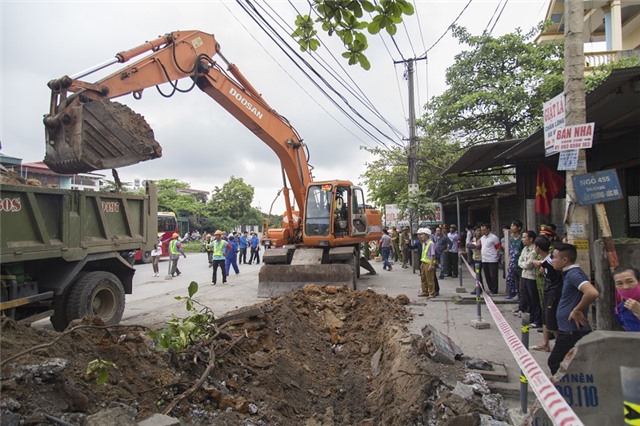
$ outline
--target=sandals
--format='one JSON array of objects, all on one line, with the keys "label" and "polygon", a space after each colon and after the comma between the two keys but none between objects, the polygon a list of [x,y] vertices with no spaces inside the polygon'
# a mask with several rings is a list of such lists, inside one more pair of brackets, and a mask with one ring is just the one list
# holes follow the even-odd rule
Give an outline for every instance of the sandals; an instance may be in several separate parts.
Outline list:
[{"label": "sandals", "polygon": [[531,347],[531,350],[546,352],[550,352],[550,349],[540,345],[535,345]]}]

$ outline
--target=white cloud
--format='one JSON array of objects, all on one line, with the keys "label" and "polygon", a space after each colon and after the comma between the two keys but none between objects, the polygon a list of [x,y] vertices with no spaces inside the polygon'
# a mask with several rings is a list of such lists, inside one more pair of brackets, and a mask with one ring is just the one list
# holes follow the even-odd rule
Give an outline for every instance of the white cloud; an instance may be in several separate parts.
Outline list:
[{"label": "white cloud", "polygon": [[[24,162],[40,161],[44,156],[43,114],[47,113],[50,95],[46,82],[66,74],[71,75],[112,58],[116,54],[170,31],[196,29],[215,34],[227,59],[236,64],[272,107],[289,120],[308,145],[316,180],[347,179],[358,182],[369,157],[359,146],[376,144],[333,106],[234,2],[209,1],[195,2],[15,2],[2,1],[1,5],[2,57],[0,133],[4,154],[23,158]],[[188,181],[194,189],[210,190],[222,185],[233,175],[256,187],[255,205],[268,209],[282,183],[279,161],[272,151],[214,101],[198,90],[164,99],[152,88],[147,88],[141,101],[126,97],[118,99],[146,117],[163,149],[163,158],[119,169],[122,180],[172,178]],[[322,38],[366,96],[394,127],[407,136],[407,83],[402,79],[403,67],[392,63],[401,56],[388,37],[373,36],[369,37],[370,48],[367,53],[373,65],[369,72],[346,65],[336,39]],[[465,5],[466,1],[417,1],[422,36],[415,17],[406,18],[406,30],[401,26],[395,39],[404,57],[418,56],[440,36]],[[461,49],[449,34],[429,54],[427,76],[425,60],[417,63],[416,84],[420,106],[445,89],[444,72]],[[517,26],[527,30],[543,18],[547,1],[509,1],[493,34],[512,32]],[[485,28],[498,1],[475,1],[458,22],[476,35]],[[359,111],[385,134],[393,136],[393,132],[350,96],[347,90],[332,80],[331,84]],[[288,2],[268,2],[292,26],[295,14]],[[342,73],[334,59],[322,52],[327,64]],[[322,68],[305,54],[299,53],[324,75]],[[307,11],[306,1],[295,1],[296,6]],[[273,208],[278,212],[285,207],[280,200]],[[179,82],[181,87],[188,87],[189,80]],[[98,79],[93,75],[86,80]],[[257,2],[267,8],[267,3]]]}]

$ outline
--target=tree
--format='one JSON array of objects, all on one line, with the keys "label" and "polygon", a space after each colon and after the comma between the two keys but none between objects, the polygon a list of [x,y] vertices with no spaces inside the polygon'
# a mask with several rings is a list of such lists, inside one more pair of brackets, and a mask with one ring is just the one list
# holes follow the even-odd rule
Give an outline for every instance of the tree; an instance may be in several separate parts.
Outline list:
[{"label": "tree", "polygon": [[201,202],[193,195],[179,194],[178,189],[187,189],[191,186],[185,182],[179,181],[175,179],[162,179],[157,181],[158,193],[158,211],[169,211],[173,212],[178,216],[189,217],[191,226],[195,228],[202,228],[201,220],[205,212],[205,204]]},{"label": "tree", "polygon": [[443,174],[462,154],[463,150],[458,141],[448,139],[446,136],[438,134],[435,127],[424,120],[418,122],[423,135],[418,144],[418,164],[420,193],[410,199],[408,191],[408,176],[407,153],[405,149],[397,147],[390,150],[375,148],[364,148],[375,155],[377,159],[367,165],[367,169],[363,175],[364,181],[369,189],[369,198],[381,207],[387,204],[397,204],[404,213],[410,208],[415,209],[415,205],[423,205],[428,202],[439,198],[451,192],[472,187],[486,186],[492,184],[492,179],[485,177],[461,177]]},{"label": "tree", "polygon": [[208,205],[209,209],[214,216],[226,216],[235,220],[241,219],[251,208],[251,202],[253,201],[254,191],[253,186],[244,183],[243,179],[231,176],[230,180],[224,184],[220,189],[217,185],[213,190],[211,199]]},{"label": "tree", "polygon": [[[364,52],[368,47],[367,37],[362,30],[366,29],[371,34],[377,34],[382,30],[386,30],[389,35],[394,36],[397,31],[397,25],[401,23],[404,15],[411,15],[415,12],[413,6],[408,0],[381,0],[377,2],[372,2],[365,0],[315,0],[309,4],[318,16],[315,20],[308,15],[297,15],[295,23],[297,28],[291,35],[298,40],[301,51],[311,50],[316,51],[321,44],[317,36],[318,32],[315,28],[315,23],[320,23],[322,30],[330,36],[335,35],[339,37],[346,50],[342,56],[348,59],[350,65],[358,64],[365,69],[370,69],[370,64]],[[363,19],[365,11],[372,17],[370,21]]]},{"label": "tree", "polygon": [[524,35],[520,29],[496,38],[488,34],[473,36],[463,27],[455,26],[452,33],[461,43],[469,46],[470,50],[463,51],[455,56],[455,63],[446,70],[446,81],[449,87],[443,94],[434,98],[428,106],[428,113],[436,126],[443,133],[462,140],[464,146],[489,141],[507,140],[529,135],[542,124],[542,103],[563,91],[563,48],[561,43],[534,44],[531,40],[541,29],[536,27]]}]

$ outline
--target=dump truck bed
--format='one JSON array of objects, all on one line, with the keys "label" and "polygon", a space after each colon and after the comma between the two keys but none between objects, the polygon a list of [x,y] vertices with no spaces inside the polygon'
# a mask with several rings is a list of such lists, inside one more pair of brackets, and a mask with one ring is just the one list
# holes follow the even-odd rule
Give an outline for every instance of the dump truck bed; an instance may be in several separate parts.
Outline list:
[{"label": "dump truck bed", "polygon": [[57,189],[23,185],[1,185],[0,190],[0,262],[4,265],[17,262],[61,258],[67,261],[75,261],[85,258],[88,254],[142,249],[151,250],[156,230],[157,205],[150,202],[150,196],[129,194]]}]

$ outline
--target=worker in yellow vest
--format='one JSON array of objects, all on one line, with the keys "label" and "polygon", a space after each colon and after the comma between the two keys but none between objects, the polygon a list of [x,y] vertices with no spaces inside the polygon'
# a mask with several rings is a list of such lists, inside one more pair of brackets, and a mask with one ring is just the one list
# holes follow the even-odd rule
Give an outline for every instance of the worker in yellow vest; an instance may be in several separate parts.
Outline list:
[{"label": "worker in yellow vest", "polygon": [[170,273],[172,277],[174,277],[181,274],[181,273],[177,266],[180,255],[186,258],[186,254],[185,254],[179,241],[179,234],[175,232],[172,236],[172,240],[169,244],[171,267]]},{"label": "worker in yellow vest", "polygon": [[421,291],[418,295],[418,297],[426,297],[430,300],[436,296],[435,281],[435,245],[431,239],[431,230],[427,227],[418,229],[418,235],[421,245],[420,271],[421,283]]},{"label": "worker in yellow vest", "polygon": [[222,239],[223,234],[221,230],[216,230],[214,233],[214,238],[208,246],[212,251],[213,272],[212,275],[212,284],[215,285],[217,281],[217,270],[219,266],[222,273],[222,282],[225,283],[227,282],[227,277],[225,269],[225,256],[227,248],[227,242]]},{"label": "worker in yellow vest", "polygon": [[212,241],[212,235],[210,234],[206,234],[205,239],[203,242],[203,246],[205,251],[207,254],[209,269],[213,266],[212,258],[213,254],[213,252],[210,245]]}]

